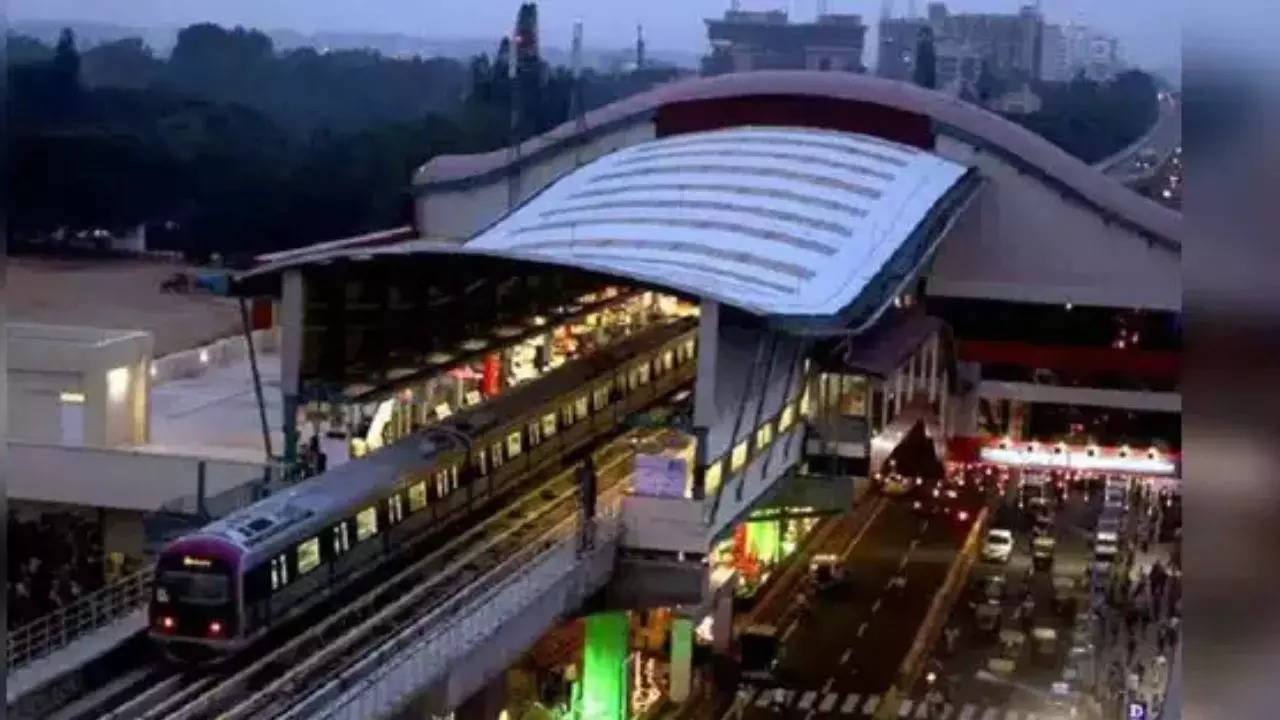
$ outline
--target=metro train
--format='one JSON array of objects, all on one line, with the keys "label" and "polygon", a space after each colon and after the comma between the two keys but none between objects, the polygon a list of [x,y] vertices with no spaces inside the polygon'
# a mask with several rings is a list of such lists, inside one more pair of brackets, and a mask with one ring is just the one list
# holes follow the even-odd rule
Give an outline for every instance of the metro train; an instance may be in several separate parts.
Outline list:
[{"label": "metro train", "polygon": [[546,375],[442,422],[451,437],[465,436],[470,443],[437,444],[416,433],[367,456],[339,466],[216,521],[169,544],[159,556],[148,616],[149,635],[169,658],[179,662],[213,662],[235,654],[265,632],[298,615],[401,554],[418,539],[463,520],[479,520],[485,507],[513,492],[531,474],[553,466],[618,428],[627,415],[665,396],[695,378],[697,320],[685,318],[647,329],[552,371]]}]

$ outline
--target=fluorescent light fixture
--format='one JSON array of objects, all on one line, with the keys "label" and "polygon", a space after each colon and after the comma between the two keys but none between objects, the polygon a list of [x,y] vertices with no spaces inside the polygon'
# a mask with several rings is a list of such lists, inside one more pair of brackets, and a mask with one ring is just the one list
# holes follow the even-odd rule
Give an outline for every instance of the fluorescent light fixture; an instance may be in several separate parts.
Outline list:
[{"label": "fluorescent light fixture", "polygon": [[85,401],[85,396],[83,393],[75,391],[62,391],[59,395],[59,402],[73,404],[83,404]]},{"label": "fluorescent light fixture", "polygon": [[1176,463],[1160,457],[1121,457],[1117,455],[1083,452],[1079,450],[1071,450],[1060,454],[1040,451],[1034,452],[1025,452],[995,447],[987,447],[980,450],[980,456],[983,461],[1018,466],[1037,466],[1067,468],[1086,471],[1127,472],[1138,474],[1171,475],[1176,472]]},{"label": "fluorescent light fixture", "polygon": [[112,401],[118,401],[124,398],[128,389],[130,377],[129,369],[126,365],[108,371],[106,375],[106,379],[108,399]]}]

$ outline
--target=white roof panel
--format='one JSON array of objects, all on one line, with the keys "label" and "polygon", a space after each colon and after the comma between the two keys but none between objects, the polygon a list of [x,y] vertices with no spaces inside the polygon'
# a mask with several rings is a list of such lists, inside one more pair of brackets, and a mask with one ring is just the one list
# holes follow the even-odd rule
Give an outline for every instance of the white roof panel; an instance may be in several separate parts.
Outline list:
[{"label": "white roof panel", "polygon": [[870,136],[827,130],[774,127],[741,127],[669,137],[625,148],[598,159],[561,178],[518,209],[453,251],[510,257],[620,275],[699,296],[712,297],[762,315],[831,316],[850,304],[945,194],[963,177],[968,168],[925,151]]}]

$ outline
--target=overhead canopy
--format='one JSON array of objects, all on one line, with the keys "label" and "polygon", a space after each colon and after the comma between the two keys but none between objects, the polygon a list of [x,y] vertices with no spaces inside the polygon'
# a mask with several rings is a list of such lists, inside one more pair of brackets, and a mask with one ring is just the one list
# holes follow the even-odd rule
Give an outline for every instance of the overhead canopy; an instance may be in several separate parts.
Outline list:
[{"label": "overhead canopy", "polygon": [[[791,318],[836,318],[858,300],[877,281],[910,244],[908,268],[896,268],[891,279],[900,282],[925,257],[945,225],[977,186],[965,167],[922,150],[870,136],[827,130],[774,127],[740,127],[668,137],[618,150],[568,174],[486,230],[459,246],[421,245],[423,251],[489,255],[602,272],[722,302],[758,315]],[[896,282],[874,304],[891,301]]]}]

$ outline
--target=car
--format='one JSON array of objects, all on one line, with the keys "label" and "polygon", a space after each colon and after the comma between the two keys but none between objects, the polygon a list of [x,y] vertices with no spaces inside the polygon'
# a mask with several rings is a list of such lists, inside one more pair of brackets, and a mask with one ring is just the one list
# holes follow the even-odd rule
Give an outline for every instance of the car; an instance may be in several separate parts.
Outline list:
[{"label": "car", "polygon": [[1051,511],[1046,508],[1038,510],[1034,516],[1032,524],[1032,532],[1035,537],[1044,537],[1052,535],[1054,526],[1054,517]]},{"label": "car", "polygon": [[895,474],[890,474],[882,479],[880,487],[883,494],[895,497],[905,495],[913,486],[911,482],[905,477]]},{"label": "car", "polygon": [[1038,570],[1047,570],[1052,567],[1056,542],[1054,538],[1045,536],[1035,538],[1032,542],[1032,551],[1033,567]]},{"label": "car", "polygon": [[829,591],[842,585],[845,580],[844,569],[840,561],[839,556],[833,553],[819,553],[812,558],[809,565],[810,575],[818,592]]},{"label": "car", "polygon": [[983,560],[988,561],[1004,563],[1008,562],[1012,554],[1014,544],[1012,531],[1007,529],[993,528],[988,531],[984,540],[981,553]]}]

